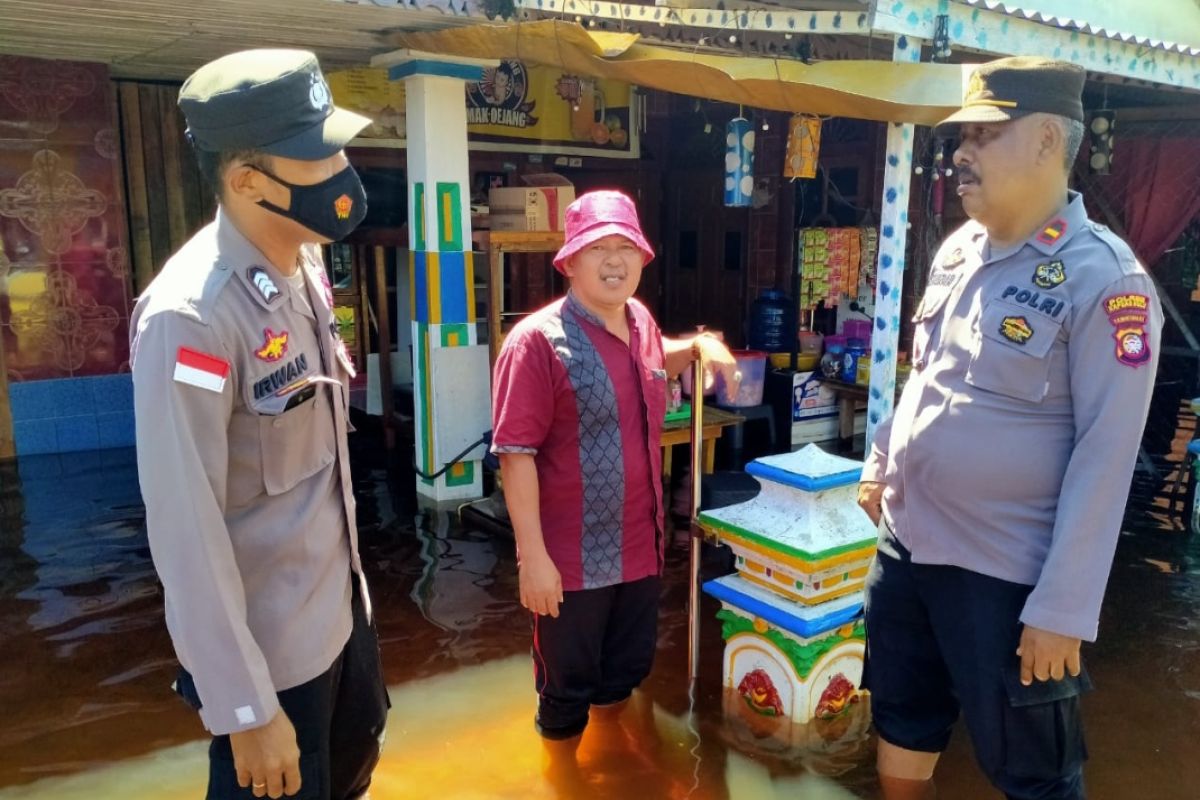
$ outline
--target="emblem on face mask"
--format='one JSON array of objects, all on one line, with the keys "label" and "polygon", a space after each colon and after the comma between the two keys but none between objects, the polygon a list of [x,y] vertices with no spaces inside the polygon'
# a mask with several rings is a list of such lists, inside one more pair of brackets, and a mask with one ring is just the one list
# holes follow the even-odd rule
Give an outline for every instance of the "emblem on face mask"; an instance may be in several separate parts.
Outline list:
[{"label": "emblem on face mask", "polygon": [[1020,345],[1024,345],[1033,335],[1034,331],[1024,317],[1014,316],[1003,318],[999,331],[1002,336],[1008,340]]},{"label": "emblem on face mask", "polygon": [[264,341],[261,347],[255,351],[256,358],[268,362],[275,362],[283,358],[287,354],[289,334],[286,330],[277,335],[268,327],[264,331]]},{"label": "emblem on face mask", "polygon": [[1038,288],[1049,290],[1061,284],[1066,280],[1064,263],[1058,259],[1045,264],[1038,264],[1033,277],[1033,281]]},{"label": "emblem on face mask", "polygon": [[334,207],[336,215],[339,220],[345,220],[349,218],[353,207],[353,201],[347,194],[343,194],[335,200]]},{"label": "emblem on face mask", "polygon": [[273,280],[263,268],[259,267],[253,267],[248,271],[247,275],[251,283],[255,287],[266,302],[271,303],[282,294]]},{"label": "emblem on face mask", "polygon": [[1107,297],[1103,302],[1103,307],[1114,328],[1114,338],[1116,342],[1116,357],[1119,363],[1135,368],[1147,363],[1151,357],[1151,350],[1145,330],[1149,315],[1150,299],[1146,295],[1136,294],[1124,294]]}]

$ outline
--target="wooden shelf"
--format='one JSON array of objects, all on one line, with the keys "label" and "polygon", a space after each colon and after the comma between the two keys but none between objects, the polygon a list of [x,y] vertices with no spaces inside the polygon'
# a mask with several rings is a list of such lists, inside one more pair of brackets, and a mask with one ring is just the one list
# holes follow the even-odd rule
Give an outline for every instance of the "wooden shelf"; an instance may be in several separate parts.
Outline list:
[{"label": "wooden shelf", "polygon": [[498,354],[502,335],[501,316],[523,316],[525,312],[504,312],[503,281],[504,255],[510,253],[555,253],[562,247],[565,235],[561,232],[538,232],[492,231],[487,234],[484,244],[488,253],[489,267],[489,300],[487,304],[487,319],[490,357],[493,365]]}]

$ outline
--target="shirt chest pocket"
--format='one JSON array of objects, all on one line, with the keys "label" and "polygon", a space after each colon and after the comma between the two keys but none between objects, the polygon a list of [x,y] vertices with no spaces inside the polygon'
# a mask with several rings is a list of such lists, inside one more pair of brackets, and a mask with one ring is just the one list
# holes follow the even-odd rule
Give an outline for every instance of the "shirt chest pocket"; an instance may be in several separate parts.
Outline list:
[{"label": "shirt chest pocket", "polygon": [[277,415],[259,414],[248,408],[234,415],[229,432],[230,470],[227,490],[228,504],[233,507],[244,507],[263,494],[274,496],[287,492],[304,480],[331,465],[336,457],[336,442],[328,393],[338,387],[318,385],[313,397]]},{"label": "shirt chest pocket", "polygon": [[290,490],[303,480],[321,471],[333,462],[336,455],[335,437],[328,393],[338,387],[318,386],[314,397],[279,415],[259,417],[259,438],[261,451],[263,484],[268,495],[278,495]]},{"label": "shirt chest pocket", "polygon": [[646,368],[644,372],[646,378],[643,382],[644,392],[644,398],[648,412],[652,415],[664,416],[666,412],[668,379],[666,371],[662,369],[654,369]]},{"label": "shirt chest pocket", "polygon": [[966,382],[974,387],[1023,401],[1040,402],[1045,398],[1049,386],[1053,347],[1061,331],[1062,320],[1035,312],[1027,306],[995,298],[985,306],[981,317],[979,334],[973,345],[970,362],[965,377]]},{"label": "shirt chest pocket", "polygon": [[952,285],[947,287],[932,287],[926,291],[918,308],[913,317],[914,327],[913,349],[912,358],[914,363],[918,361],[927,359],[932,340],[941,320],[941,315],[952,290]]}]

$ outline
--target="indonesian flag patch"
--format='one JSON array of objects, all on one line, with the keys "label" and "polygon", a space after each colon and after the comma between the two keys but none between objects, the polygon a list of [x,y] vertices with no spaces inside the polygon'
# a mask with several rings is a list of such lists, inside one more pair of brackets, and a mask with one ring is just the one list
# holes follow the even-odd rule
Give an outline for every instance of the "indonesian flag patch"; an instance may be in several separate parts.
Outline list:
[{"label": "indonesian flag patch", "polygon": [[229,363],[225,360],[185,347],[179,347],[173,380],[218,393],[223,391],[230,369]]}]

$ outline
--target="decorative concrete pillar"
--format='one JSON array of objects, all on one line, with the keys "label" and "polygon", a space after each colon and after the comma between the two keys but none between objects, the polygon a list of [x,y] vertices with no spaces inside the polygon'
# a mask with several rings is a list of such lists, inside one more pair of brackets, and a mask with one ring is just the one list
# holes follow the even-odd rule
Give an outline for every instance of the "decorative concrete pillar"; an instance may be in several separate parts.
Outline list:
[{"label": "decorative concrete pillar", "polygon": [[[477,339],[472,248],[465,84],[482,79],[485,68],[496,62],[442,56],[414,51],[400,51],[376,58],[375,63],[388,67],[389,79],[405,81],[407,141],[410,303],[412,332],[415,434],[418,496],[435,503],[479,498],[482,494],[481,446],[436,478],[429,478],[490,427],[490,380],[486,347],[479,345]],[[470,352],[446,353],[461,348],[472,348]]]},{"label": "decorative concrete pillar", "polygon": [[[726,698],[738,697],[733,709],[802,726],[813,718],[828,719],[847,714],[858,699],[865,643],[862,613],[866,575],[875,553],[876,529],[855,501],[862,465],[809,445],[801,451],[758,459],[746,468],[762,484],[762,492],[749,502],[700,513],[700,527],[734,551],[737,573],[705,583],[704,591],[721,601],[722,635],[726,642],[723,675]],[[794,741],[801,732],[783,723],[770,726],[786,741]]]},{"label": "decorative concrete pillar", "polygon": [[[907,233],[913,153],[914,126],[910,124],[890,123],[888,129],[884,186],[879,242],[872,349],[873,357],[870,378],[866,446],[869,454],[877,427],[892,414],[894,403],[897,356],[901,316],[901,302]],[[895,39],[893,62],[920,62],[921,41],[900,35]]]}]

